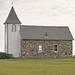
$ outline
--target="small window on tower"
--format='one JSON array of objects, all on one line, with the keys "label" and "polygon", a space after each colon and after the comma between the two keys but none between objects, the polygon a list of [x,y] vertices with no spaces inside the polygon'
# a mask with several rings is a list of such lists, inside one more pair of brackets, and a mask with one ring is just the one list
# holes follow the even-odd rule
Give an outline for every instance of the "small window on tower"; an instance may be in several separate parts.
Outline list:
[{"label": "small window on tower", "polygon": [[14,23],[12,26],[12,32],[16,32],[16,25]]}]

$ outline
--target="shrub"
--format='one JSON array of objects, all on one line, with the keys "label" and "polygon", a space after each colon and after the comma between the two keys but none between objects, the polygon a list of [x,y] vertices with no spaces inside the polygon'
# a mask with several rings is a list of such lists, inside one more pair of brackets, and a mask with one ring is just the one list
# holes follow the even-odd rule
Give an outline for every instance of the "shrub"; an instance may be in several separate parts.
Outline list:
[{"label": "shrub", "polygon": [[0,52],[0,59],[8,59],[13,57],[12,54],[8,54],[3,52]]},{"label": "shrub", "polygon": [[75,55],[73,55],[73,58],[75,58]]}]

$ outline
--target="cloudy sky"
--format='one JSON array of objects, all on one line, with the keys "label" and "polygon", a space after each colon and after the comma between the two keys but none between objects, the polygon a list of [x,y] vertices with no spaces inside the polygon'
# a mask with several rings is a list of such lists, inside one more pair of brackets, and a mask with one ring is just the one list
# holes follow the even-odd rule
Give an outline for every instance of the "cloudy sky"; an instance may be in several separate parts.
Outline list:
[{"label": "cloudy sky", "polygon": [[[12,1],[13,1],[13,6],[19,18],[22,23],[22,25],[39,25],[54,26],[69,26],[69,28],[74,38],[75,38],[75,0],[5,0],[0,0],[0,51],[4,51],[4,24],[3,24],[5,21],[12,6]],[[74,48],[75,44],[75,40],[73,43],[73,54],[75,54],[75,50],[74,52],[75,46]]]}]

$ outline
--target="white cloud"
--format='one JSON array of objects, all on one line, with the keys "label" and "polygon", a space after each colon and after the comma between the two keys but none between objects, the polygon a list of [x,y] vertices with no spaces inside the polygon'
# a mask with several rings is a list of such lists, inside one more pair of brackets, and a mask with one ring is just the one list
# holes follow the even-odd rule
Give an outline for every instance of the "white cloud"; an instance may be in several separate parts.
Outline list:
[{"label": "white cloud", "polygon": [[51,9],[66,9],[66,8],[59,5],[54,5],[54,7],[53,5]]}]

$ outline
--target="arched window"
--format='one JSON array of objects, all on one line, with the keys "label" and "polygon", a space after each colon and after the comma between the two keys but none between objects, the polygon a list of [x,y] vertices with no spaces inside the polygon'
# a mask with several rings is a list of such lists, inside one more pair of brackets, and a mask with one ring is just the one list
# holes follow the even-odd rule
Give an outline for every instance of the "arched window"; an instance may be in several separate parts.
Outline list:
[{"label": "arched window", "polygon": [[14,23],[12,26],[12,32],[16,32],[16,25]]}]

